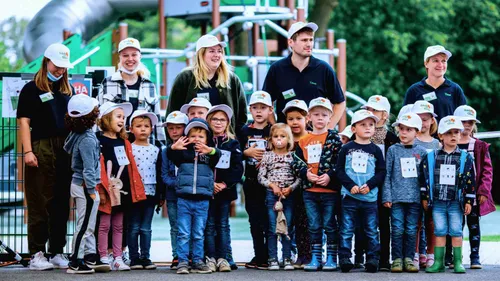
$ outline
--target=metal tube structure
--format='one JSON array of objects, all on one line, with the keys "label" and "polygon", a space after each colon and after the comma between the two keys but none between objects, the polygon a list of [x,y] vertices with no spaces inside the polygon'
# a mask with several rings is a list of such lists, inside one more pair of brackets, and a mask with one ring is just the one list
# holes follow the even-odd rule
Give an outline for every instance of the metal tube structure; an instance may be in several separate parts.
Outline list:
[{"label": "metal tube structure", "polygon": [[287,30],[283,29],[282,27],[270,20],[264,20],[264,23],[281,35],[286,38],[288,37],[288,33]]},{"label": "metal tube structure", "polygon": [[[346,91],[346,40],[344,39],[341,39],[337,40],[337,46],[339,50],[339,53],[337,63],[337,76],[340,84],[344,92]],[[346,118],[346,114],[344,111],[344,113],[340,120],[338,125],[339,127],[339,131],[342,131],[346,126],[347,119]]]}]

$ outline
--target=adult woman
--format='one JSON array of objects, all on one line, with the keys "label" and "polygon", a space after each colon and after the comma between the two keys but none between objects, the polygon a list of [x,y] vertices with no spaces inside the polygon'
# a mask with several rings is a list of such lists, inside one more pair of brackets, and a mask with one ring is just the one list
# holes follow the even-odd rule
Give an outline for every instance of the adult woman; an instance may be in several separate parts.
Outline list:
[{"label": "adult woman", "polygon": [[[28,210],[28,244],[29,252],[33,255],[30,264],[30,269],[37,270],[43,270],[55,268],[67,268],[68,260],[62,255],[63,249],[66,244],[66,225],[69,213],[69,202],[71,175],[69,155],[63,150],[63,144],[68,133],[64,125],[64,117],[67,111],[67,104],[73,92],[68,79],[67,68],[73,67],[69,61],[70,51],[66,46],[57,43],[51,45],[46,49],[40,70],[36,74],[34,80],[26,84],[20,93],[17,113],[20,129],[20,134],[25,162],[25,192]],[[49,242],[50,263],[44,256],[47,241]]]},{"label": "adult woman", "polygon": [[196,97],[208,99],[213,106],[221,104],[226,104],[233,109],[234,114],[231,120],[231,125],[233,132],[238,133],[241,128],[247,122],[247,112],[245,95],[240,80],[231,70],[224,57],[224,52],[225,42],[220,42],[214,35],[204,35],[197,40],[196,47],[196,53],[193,66],[186,69],[179,73],[175,80],[171,91],[167,110],[167,114],[173,111],[178,110],[192,99]]},{"label": "adult woman", "polygon": [[466,99],[463,90],[459,85],[448,79],[445,76],[447,69],[447,61],[452,55],[450,51],[446,50],[443,46],[436,45],[428,47],[424,55],[424,64],[427,73],[427,77],[409,87],[406,93],[404,101],[404,105],[414,103],[418,100],[426,100],[434,105],[435,112],[438,116],[437,118],[439,119],[449,115],[453,115],[454,110],[459,106],[466,104]]}]

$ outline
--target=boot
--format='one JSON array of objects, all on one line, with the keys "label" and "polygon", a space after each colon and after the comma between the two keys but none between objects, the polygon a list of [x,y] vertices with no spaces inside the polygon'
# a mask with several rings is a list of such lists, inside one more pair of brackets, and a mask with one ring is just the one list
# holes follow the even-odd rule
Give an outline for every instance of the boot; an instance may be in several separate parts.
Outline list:
[{"label": "boot", "polygon": [[435,258],[434,263],[431,267],[427,267],[426,269],[426,273],[436,273],[443,272],[445,271],[444,260],[445,251],[445,247],[434,247],[434,256]]},{"label": "boot", "polygon": [[311,262],[304,267],[304,270],[307,271],[317,271],[321,269],[322,253],[322,245],[320,244],[314,244],[311,246],[312,250],[312,255]]},{"label": "boot", "polygon": [[323,271],[336,271],[337,269],[337,263],[338,249],[338,245],[327,245],[327,258],[326,262],[323,266]]},{"label": "boot", "polygon": [[457,273],[465,273],[466,271],[462,263],[462,247],[453,247],[453,256],[454,272]]}]

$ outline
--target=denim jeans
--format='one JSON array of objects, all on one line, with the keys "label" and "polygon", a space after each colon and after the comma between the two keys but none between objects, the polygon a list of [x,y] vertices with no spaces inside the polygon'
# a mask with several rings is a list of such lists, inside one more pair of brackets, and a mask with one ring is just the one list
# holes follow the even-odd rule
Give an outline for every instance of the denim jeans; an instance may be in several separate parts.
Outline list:
[{"label": "denim jeans", "polygon": [[352,255],[351,250],[352,241],[357,219],[362,221],[361,227],[362,226],[366,239],[366,261],[375,260],[379,260],[380,249],[378,227],[378,202],[368,202],[357,200],[347,195],[342,198],[342,221],[340,229],[340,243],[339,256],[342,258],[351,258]]},{"label": "denim jeans", "polygon": [[[392,253],[392,259],[401,258],[414,258],[417,235],[417,228],[421,210],[420,203],[394,203],[391,208],[392,212],[391,217],[392,235],[391,239]],[[403,254],[403,248],[404,250],[404,257]]]},{"label": "denim jeans", "polygon": [[335,208],[338,203],[338,194],[334,193],[312,192],[306,190],[303,194],[303,198],[308,219],[309,231],[312,245],[317,244],[323,244],[323,230],[327,238],[327,245],[334,245],[338,243],[338,227],[335,215]]},{"label": "denim jeans", "polygon": [[[151,228],[153,216],[154,215],[155,203],[151,198],[146,199],[148,200],[141,201],[132,205],[133,210],[128,213],[128,239],[129,255],[131,260],[135,260],[139,258],[144,259],[149,259],[150,255],[152,232]],[[139,245],[138,241],[140,238],[140,256],[139,253]]]},{"label": "denim jeans", "polygon": [[[277,217],[278,213],[273,209],[275,204],[278,200],[278,197],[274,195],[271,190],[267,190],[266,203],[269,221],[268,230],[268,241],[269,258],[271,259],[278,260],[277,245],[278,236],[276,233]],[[287,225],[289,236],[292,230],[293,220],[293,198],[291,193],[290,196],[285,199],[280,200],[282,201],[284,214],[287,221]],[[282,250],[284,259],[291,259],[291,239],[283,235],[281,235]]]},{"label": "denim jeans", "polygon": [[436,237],[440,237],[448,235],[452,237],[462,237],[463,233],[462,229],[463,219],[463,210],[458,201],[447,201],[435,200],[433,206],[432,215],[434,222],[434,232]]},{"label": "denim jeans", "polygon": [[259,184],[256,179],[246,178],[243,186],[245,197],[245,208],[249,217],[250,231],[252,237],[255,256],[258,262],[267,262],[268,258],[267,238],[268,216],[265,203],[266,197],[266,188]]},{"label": "denim jeans", "polygon": [[231,201],[227,200],[212,199],[210,200],[207,223],[205,233],[205,246],[206,256],[211,257],[216,259],[221,258],[227,259],[229,251],[229,244],[231,243],[230,236],[230,229],[229,220]]},{"label": "denim jeans", "polygon": [[177,252],[180,264],[182,262],[188,263],[189,250],[190,240],[192,243],[193,251],[193,255],[192,259],[193,263],[203,262],[204,246],[204,233],[208,214],[209,204],[209,200],[193,200],[182,198],[178,198],[177,207],[178,216],[177,219],[178,227],[177,248]]},{"label": "denim jeans", "polygon": [[170,234],[172,251],[172,255],[174,258],[178,257],[177,250],[177,237],[178,233],[177,214],[177,200],[167,200],[167,208],[168,216],[170,227]]}]

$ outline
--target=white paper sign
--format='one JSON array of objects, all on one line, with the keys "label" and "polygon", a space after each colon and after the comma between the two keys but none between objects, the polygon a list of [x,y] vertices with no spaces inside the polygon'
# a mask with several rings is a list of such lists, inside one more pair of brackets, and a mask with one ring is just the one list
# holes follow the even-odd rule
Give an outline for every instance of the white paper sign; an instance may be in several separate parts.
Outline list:
[{"label": "white paper sign", "polygon": [[267,145],[267,141],[264,139],[249,139],[248,142],[249,147],[254,146],[252,145],[256,144],[256,148],[265,150]]},{"label": "white paper sign", "polygon": [[230,166],[231,152],[226,150],[221,150],[221,156],[216,166],[216,168],[221,169],[228,169]]},{"label": "white paper sign", "polygon": [[17,113],[18,101],[20,93],[25,84],[29,82],[29,80],[24,80],[20,77],[2,77],[2,117],[7,118],[15,118]]},{"label": "white paper sign", "polygon": [[423,95],[424,100],[428,102],[433,100],[437,99],[437,97],[434,91]]},{"label": "white paper sign", "polygon": [[402,171],[402,176],[405,178],[415,178],[419,176],[417,174],[416,159],[413,157],[409,158],[400,158],[401,165]]},{"label": "white paper sign", "polygon": [[197,93],[197,97],[199,98],[203,98],[208,100],[209,102],[210,100],[209,93],[207,92],[203,93]]},{"label": "white paper sign", "polygon": [[319,142],[319,144],[312,144],[307,147],[308,160],[308,164],[312,164],[319,163],[321,154],[322,152],[322,146]]},{"label": "white paper sign", "polygon": [[367,153],[355,152],[352,154],[352,158],[351,165],[354,171],[358,173],[366,173],[367,171],[368,158],[368,154]]},{"label": "white paper sign", "polygon": [[444,185],[455,185],[456,167],[456,165],[452,165],[442,164],[440,166],[440,177],[439,184]]},{"label": "white paper sign", "polygon": [[53,94],[50,92],[46,92],[48,93],[45,93],[41,95],[39,95],[39,97],[42,102],[46,102],[51,100],[54,99]]},{"label": "white paper sign", "polygon": [[123,166],[128,165],[130,164],[129,160],[125,152],[125,147],[123,146],[116,146],[115,148],[114,146],[115,155],[117,159],[119,166]]},{"label": "white paper sign", "polygon": [[132,89],[128,89],[128,94],[129,98],[138,98],[139,96],[139,90]]},{"label": "white paper sign", "polygon": [[285,100],[288,99],[295,97],[296,95],[293,88],[282,92],[282,94]]}]

